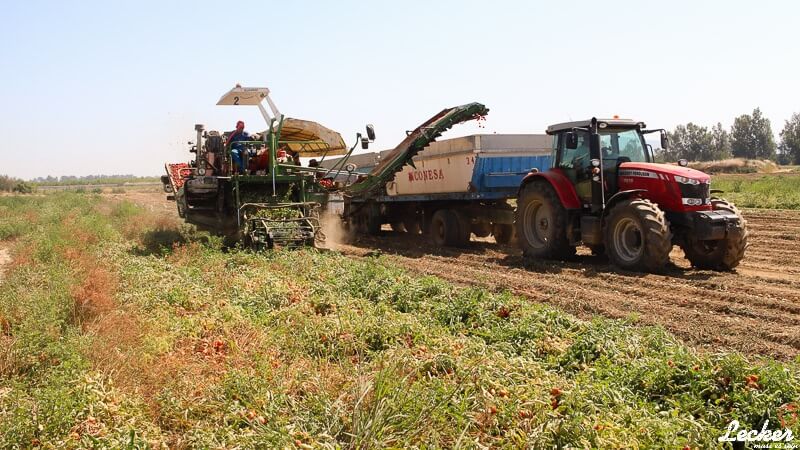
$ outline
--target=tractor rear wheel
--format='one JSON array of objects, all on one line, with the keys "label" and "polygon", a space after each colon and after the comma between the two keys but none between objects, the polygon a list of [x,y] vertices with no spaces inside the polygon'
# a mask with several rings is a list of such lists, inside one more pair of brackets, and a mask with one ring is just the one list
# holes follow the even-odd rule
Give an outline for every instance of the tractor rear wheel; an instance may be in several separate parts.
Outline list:
[{"label": "tractor rear wheel", "polygon": [[622,269],[655,272],[659,271],[669,260],[669,256],[672,246],[670,228],[663,211],[655,204],[645,199],[634,198],[621,201],[610,210],[606,222],[605,248],[610,261]]},{"label": "tractor rear wheel", "polygon": [[705,241],[692,239],[691,235],[687,236],[681,244],[686,257],[694,267],[701,269],[707,269],[719,271],[729,271],[736,267],[744,256],[747,245],[748,232],[746,222],[735,205],[723,199],[712,199],[712,209],[735,213],[740,223],[730,230],[727,236],[723,240]]},{"label": "tractor rear wheel", "polygon": [[455,213],[450,210],[442,209],[436,211],[431,219],[429,231],[433,243],[438,246],[453,246],[458,245],[460,232],[460,227],[459,220]]},{"label": "tractor rear wheel", "polygon": [[523,187],[517,203],[516,234],[524,256],[540,258],[567,259],[575,255],[575,247],[569,244],[566,231],[568,214],[550,185],[542,182],[533,182]]}]

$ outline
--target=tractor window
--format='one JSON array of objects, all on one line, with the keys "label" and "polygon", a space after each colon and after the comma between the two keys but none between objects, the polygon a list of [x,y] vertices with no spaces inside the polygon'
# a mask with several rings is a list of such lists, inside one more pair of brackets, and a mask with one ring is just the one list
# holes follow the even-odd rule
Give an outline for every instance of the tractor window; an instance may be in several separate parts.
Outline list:
[{"label": "tractor window", "polygon": [[561,146],[562,150],[559,167],[567,169],[576,169],[589,166],[590,162],[589,153],[589,134],[585,132],[578,132],[578,145],[576,149],[567,149],[563,138],[561,141]]},{"label": "tractor window", "polygon": [[633,162],[647,162],[647,155],[640,134],[636,129],[620,130],[615,130],[604,130],[600,132],[601,144],[601,148],[604,160],[608,159],[615,160],[620,157],[626,157]]}]

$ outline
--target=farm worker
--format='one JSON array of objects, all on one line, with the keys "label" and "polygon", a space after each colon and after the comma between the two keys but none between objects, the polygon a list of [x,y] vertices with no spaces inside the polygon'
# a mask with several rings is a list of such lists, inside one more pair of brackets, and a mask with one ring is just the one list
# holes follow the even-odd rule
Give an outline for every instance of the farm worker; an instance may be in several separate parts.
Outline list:
[{"label": "farm worker", "polygon": [[245,125],[243,121],[239,120],[236,125],[236,128],[228,137],[226,144],[231,146],[231,150],[232,158],[237,167],[238,173],[240,174],[244,174],[245,170],[243,159],[243,155],[246,150],[243,144],[238,142],[251,140],[249,134],[244,129]]}]

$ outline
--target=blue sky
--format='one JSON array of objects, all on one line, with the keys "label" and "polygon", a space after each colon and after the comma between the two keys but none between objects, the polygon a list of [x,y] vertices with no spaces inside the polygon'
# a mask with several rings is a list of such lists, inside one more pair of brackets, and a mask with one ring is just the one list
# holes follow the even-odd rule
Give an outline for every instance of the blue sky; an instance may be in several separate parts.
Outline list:
[{"label": "blue sky", "polygon": [[541,133],[549,123],[616,114],[645,121],[652,127],[671,128],[682,122],[731,125],[733,118],[759,106],[772,123],[776,135],[793,112],[800,112],[800,63],[797,33],[800,1],[555,2],[460,1],[346,2],[179,2],[2,2],[0,36],[0,155],[0,173],[23,178],[51,175],[83,175],[101,173],[160,174],[166,161],[185,161],[194,123],[203,123],[210,129],[231,129],[240,117],[254,130],[262,127],[256,108],[215,106],[217,99],[237,82],[247,86],[268,86],[278,107],[288,116],[314,120],[341,132],[349,144],[366,123],[374,123],[378,133],[377,149],[394,147],[408,130],[444,107],[478,100],[492,109],[485,129],[465,125],[451,131],[451,136],[482,132]]}]

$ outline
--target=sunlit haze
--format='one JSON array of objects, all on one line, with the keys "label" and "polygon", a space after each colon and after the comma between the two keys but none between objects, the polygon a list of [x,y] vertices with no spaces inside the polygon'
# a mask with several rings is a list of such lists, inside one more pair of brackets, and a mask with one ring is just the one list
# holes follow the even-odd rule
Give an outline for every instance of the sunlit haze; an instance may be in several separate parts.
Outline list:
[{"label": "sunlit haze", "polygon": [[476,133],[541,133],[549,123],[615,114],[644,121],[652,127],[670,128],[688,122],[729,127],[736,116],[760,107],[777,133],[793,112],[800,112],[796,23],[800,13],[798,2],[531,2],[527,1],[357,2],[109,2],[30,2],[4,2],[2,8],[0,88],[1,173],[27,179],[42,176],[104,174],[160,175],[164,162],[189,160],[186,141],[192,139],[194,123],[204,123],[208,129],[231,130],[239,118],[253,131],[264,127],[255,107],[216,107],[216,100],[235,84],[269,87],[279,108],[288,116],[317,121],[341,133],[349,144],[366,123],[374,123],[378,134],[375,149],[394,148],[406,131],[445,107],[479,100],[491,109],[485,129],[472,124],[456,127],[448,136]]}]

